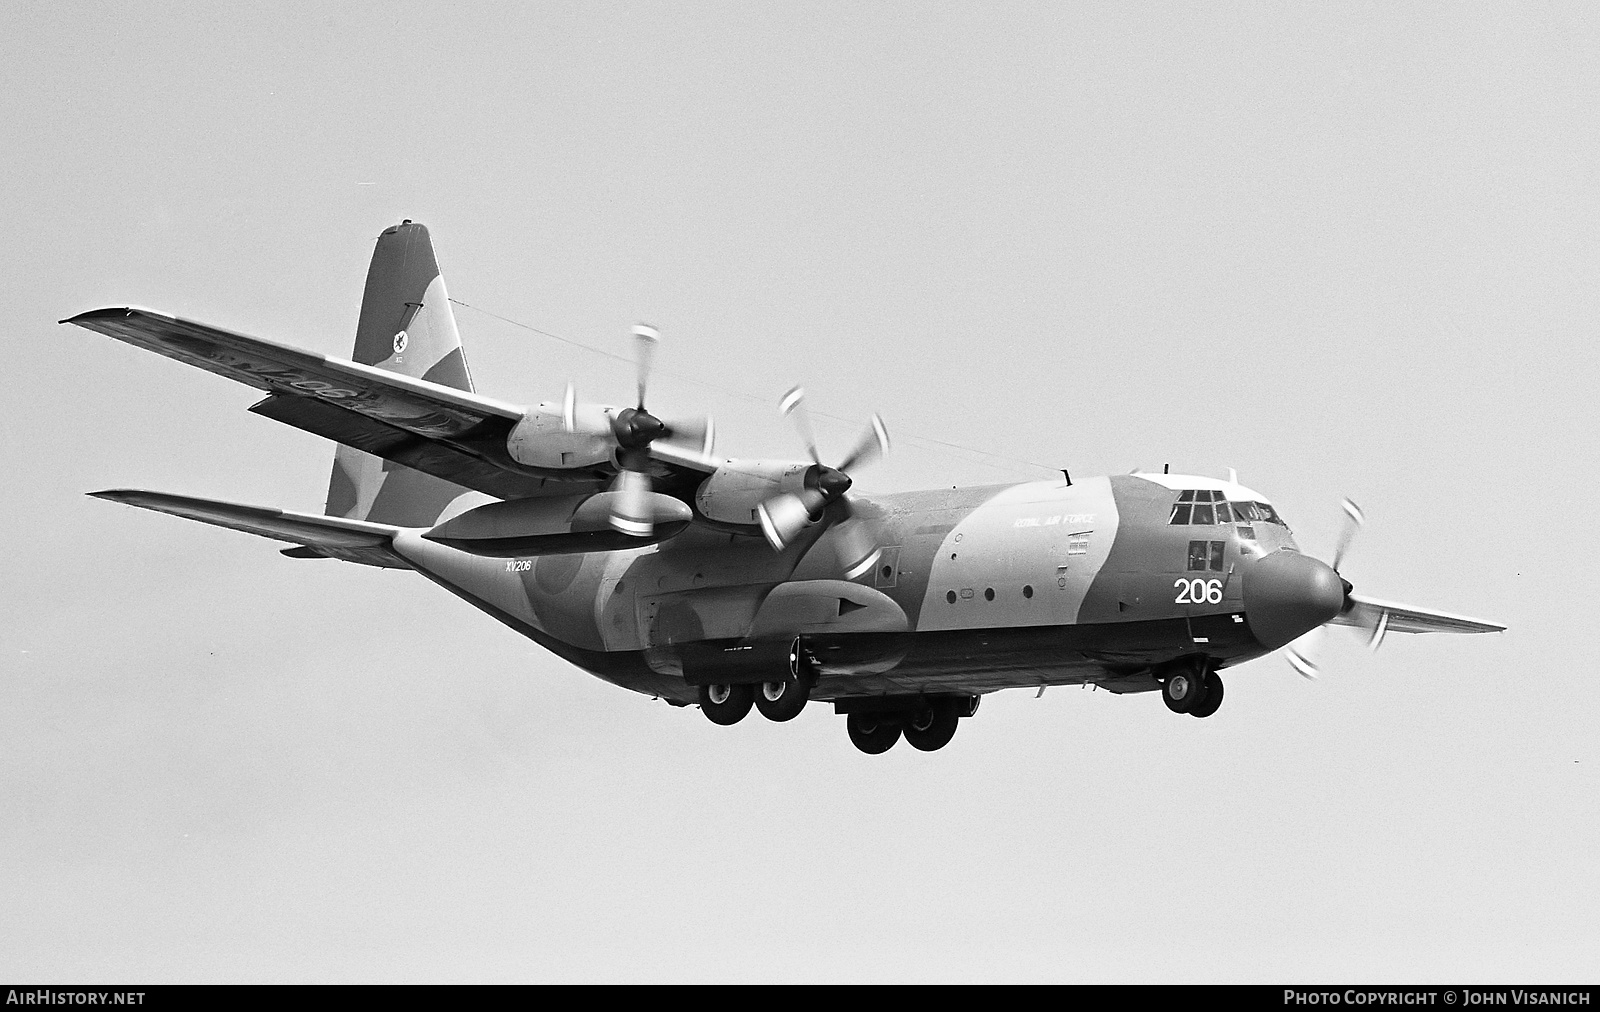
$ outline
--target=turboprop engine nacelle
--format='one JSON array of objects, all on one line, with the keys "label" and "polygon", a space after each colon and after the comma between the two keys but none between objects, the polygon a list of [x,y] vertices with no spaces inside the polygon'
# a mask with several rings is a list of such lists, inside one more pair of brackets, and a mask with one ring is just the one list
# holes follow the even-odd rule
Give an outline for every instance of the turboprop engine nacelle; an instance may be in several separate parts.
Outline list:
[{"label": "turboprop engine nacelle", "polygon": [[700,484],[695,497],[696,506],[701,514],[711,520],[730,524],[753,525],[758,523],[757,507],[774,497],[786,493],[798,494],[804,490],[807,473],[816,465],[805,462],[750,460],[728,460]]},{"label": "turboprop engine nacelle", "polygon": [[573,423],[569,430],[561,404],[542,403],[527,412],[507,436],[507,452],[515,462],[534,467],[560,469],[587,467],[612,461],[616,443],[612,435],[612,416],[617,409],[599,404],[574,404]]}]

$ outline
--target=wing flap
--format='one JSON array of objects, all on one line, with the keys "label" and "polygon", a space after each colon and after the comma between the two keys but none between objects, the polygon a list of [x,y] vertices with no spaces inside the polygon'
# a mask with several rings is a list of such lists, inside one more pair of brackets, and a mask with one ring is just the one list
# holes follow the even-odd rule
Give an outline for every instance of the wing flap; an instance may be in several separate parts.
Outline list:
[{"label": "wing flap", "polygon": [[1504,631],[1506,626],[1445,612],[1419,608],[1407,605],[1367,598],[1351,594],[1354,608],[1332,620],[1332,624],[1376,628],[1387,614],[1386,631],[1413,633],[1483,633]]},{"label": "wing flap", "polygon": [[406,568],[407,564],[391,551],[392,539],[400,528],[362,521],[134,489],[115,489],[89,493],[95,497],[281,541],[307,546],[324,556]]},{"label": "wing flap", "polygon": [[249,408],[252,412],[500,499],[532,498],[602,490],[608,479],[584,474],[583,479],[559,480],[508,469],[455,443],[427,439],[381,421],[342,410],[325,401],[307,397],[274,394]]}]

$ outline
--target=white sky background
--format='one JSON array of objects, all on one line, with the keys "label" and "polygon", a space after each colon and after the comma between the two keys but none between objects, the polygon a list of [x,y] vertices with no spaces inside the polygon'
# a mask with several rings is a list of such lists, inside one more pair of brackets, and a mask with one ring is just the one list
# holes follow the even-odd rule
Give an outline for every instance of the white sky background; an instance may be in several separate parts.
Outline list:
[{"label": "white sky background", "polygon": [[[7,237],[0,457],[10,529],[0,583],[0,977],[41,981],[849,980],[1588,981],[1600,964],[1600,758],[1592,708],[1592,560],[1600,226],[1600,31],[1588,5],[1001,8],[724,5],[238,9],[7,4],[0,11],[0,165]],[[280,558],[274,543],[85,498],[95,488],[138,487],[320,510],[332,445],[245,412],[254,391],[54,321],[98,305],[140,304],[347,356],[373,240],[402,216],[427,222],[455,298],[619,354],[636,319],[663,329],[652,408],[715,413],[725,453],[800,456],[774,402],[800,380],[819,413],[887,417],[898,452],[857,482],[861,492],[1026,479],[1042,471],[928,446],[932,438],[1094,475],[1157,466],[1240,478],[1273,498],[1307,549],[1328,557],[1345,494],[1370,517],[1345,570],[1361,592],[1508,622],[1501,637],[1392,636],[1376,657],[1336,630],[1323,679],[1307,684],[1275,656],[1229,674],[1227,704],[1205,722],[1170,715],[1155,695],[1019,690],[990,697],[943,752],[860,755],[829,708],[726,728],[585,676],[414,575]],[[627,367],[458,309],[478,388],[504,399],[628,399]],[[825,453],[841,454],[858,426],[818,419]]]}]

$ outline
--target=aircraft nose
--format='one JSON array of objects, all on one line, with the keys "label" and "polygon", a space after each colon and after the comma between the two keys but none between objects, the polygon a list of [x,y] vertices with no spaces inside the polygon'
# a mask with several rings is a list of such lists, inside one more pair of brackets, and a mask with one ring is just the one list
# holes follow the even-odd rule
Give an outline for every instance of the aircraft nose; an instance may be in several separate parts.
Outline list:
[{"label": "aircraft nose", "polygon": [[1290,551],[1278,551],[1257,560],[1244,570],[1242,591],[1247,620],[1253,635],[1265,648],[1277,649],[1338,615],[1343,607],[1346,591],[1345,583],[1331,567],[1315,559]]}]

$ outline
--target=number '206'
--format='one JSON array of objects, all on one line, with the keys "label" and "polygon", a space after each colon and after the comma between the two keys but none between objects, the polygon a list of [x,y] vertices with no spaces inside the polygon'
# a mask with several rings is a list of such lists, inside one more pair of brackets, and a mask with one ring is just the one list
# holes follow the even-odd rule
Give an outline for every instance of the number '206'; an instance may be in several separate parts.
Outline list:
[{"label": "number '206'", "polygon": [[1175,604],[1219,604],[1223,597],[1222,581],[1215,579],[1200,579],[1179,579],[1173,582],[1177,591]]}]

